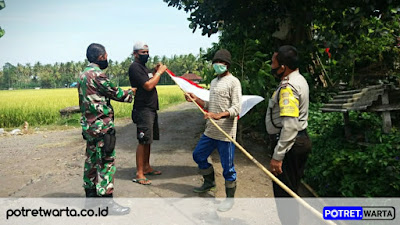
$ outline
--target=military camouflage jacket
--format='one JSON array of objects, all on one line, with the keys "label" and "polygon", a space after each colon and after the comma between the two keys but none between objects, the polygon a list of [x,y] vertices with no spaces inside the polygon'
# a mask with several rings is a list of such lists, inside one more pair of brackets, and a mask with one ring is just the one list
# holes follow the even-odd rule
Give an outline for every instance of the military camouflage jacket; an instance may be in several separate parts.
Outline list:
[{"label": "military camouflage jacket", "polygon": [[133,96],[132,90],[123,90],[120,88],[115,86],[96,64],[89,64],[86,68],[80,75],[78,81],[79,102],[80,110],[82,114],[81,119],[82,132],[85,139],[88,140],[92,140],[105,134],[109,129],[114,127],[114,111],[110,101],[111,99],[122,102],[132,102]]}]

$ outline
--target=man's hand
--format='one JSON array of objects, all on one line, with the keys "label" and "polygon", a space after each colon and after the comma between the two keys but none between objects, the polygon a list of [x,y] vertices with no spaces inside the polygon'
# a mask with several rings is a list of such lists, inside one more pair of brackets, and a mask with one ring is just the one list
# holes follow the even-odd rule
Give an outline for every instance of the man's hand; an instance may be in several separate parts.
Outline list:
[{"label": "man's hand", "polygon": [[278,161],[274,159],[271,159],[270,164],[270,171],[276,176],[282,173],[283,172],[282,169],[282,161]]},{"label": "man's hand", "polygon": [[189,98],[191,97],[195,102],[197,100],[197,96],[192,93],[186,93],[184,94],[186,101],[190,102],[193,101]]},{"label": "man's hand", "polygon": [[215,114],[217,113],[207,112],[204,116],[205,119],[211,118],[212,119],[218,120],[222,118],[222,115],[219,113]]},{"label": "man's hand", "polygon": [[131,88],[131,89],[133,93],[133,95],[136,95],[137,88]]},{"label": "man's hand", "polygon": [[155,74],[159,68],[161,64],[161,62],[160,62],[158,63],[157,64],[154,69],[155,70],[153,70]]},{"label": "man's hand", "polygon": [[157,70],[156,74],[159,73],[161,75],[166,71],[167,67],[168,66],[161,64],[163,63],[160,63],[156,66]]}]

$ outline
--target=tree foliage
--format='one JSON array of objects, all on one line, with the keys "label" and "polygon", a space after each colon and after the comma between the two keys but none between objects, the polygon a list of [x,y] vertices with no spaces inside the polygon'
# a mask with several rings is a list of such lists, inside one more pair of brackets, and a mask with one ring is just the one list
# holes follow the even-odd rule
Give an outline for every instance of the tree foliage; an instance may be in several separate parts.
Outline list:
[{"label": "tree foliage", "polygon": [[[5,8],[5,1],[4,0],[0,0],[0,10],[4,8]],[[0,26],[0,38],[4,35],[5,31],[3,29],[2,30]]]},{"label": "tree foliage", "polygon": [[[366,73],[372,73],[373,68],[385,75],[394,71],[393,63],[397,60],[399,52],[396,46],[396,38],[399,34],[399,15],[400,6],[398,1],[388,0],[363,0],[359,1],[351,0],[330,1],[326,0],[301,0],[297,1],[255,0],[244,1],[238,0],[223,0],[219,1],[203,0],[164,0],[170,6],[178,8],[190,13],[188,20],[190,21],[189,27],[194,31],[201,30],[202,34],[210,36],[220,31],[220,43],[209,51],[208,58],[219,48],[227,48],[233,53],[236,75],[241,78],[249,78],[248,82],[258,82],[254,71],[265,67],[262,62],[269,60],[276,47],[283,44],[295,45],[300,51],[303,63],[301,69],[304,74],[309,71],[308,66],[313,64],[313,57],[319,56],[327,69],[334,85],[340,81],[349,82],[356,76],[366,74],[365,68],[370,69]],[[330,47],[331,58],[323,51]],[[314,68],[313,72],[318,76],[320,68]],[[248,61],[263,61],[253,65]],[[268,89],[273,86],[266,83]],[[261,90],[250,90],[257,93]]]},{"label": "tree foliage", "polygon": [[[319,0],[280,1],[274,0],[223,0],[219,1],[205,0],[164,0],[170,7],[175,7],[188,13],[189,27],[194,32],[199,29],[203,35],[212,35],[219,34],[219,41],[204,54],[204,58],[210,60],[215,52],[221,48],[226,48],[232,53],[233,63],[230,71],[241,80],[244,94],[257,94],[268,98],[275,89],[277,84],[270,72],[270,59],[277,47],[284,44],[290,44],[296,46],[299,51],[301,60],[300,71],[308,81],[311,89],[312,101],[325,101],[331,90],[322,88],[323,82],[327,82],[330,88],[336,88],[341,83],[348,83],[350,88],[367,84],[367,79],[373,76],[372,82],[392,76],[399,78],[399,61],[400,52],[396,45],[396,38],[399,34],[400,8],[398,1],[386,0],[341,0],[337,1]],[[244,119],[247,124],[256,124],[256,121],[247,121],[248,119],[260,121],[264,115],[260,115],[253,118],[249,117]],[[260,110],[265,111],[267,106],[265,101]],[[325,76],[320,78],[321,73]]]}]

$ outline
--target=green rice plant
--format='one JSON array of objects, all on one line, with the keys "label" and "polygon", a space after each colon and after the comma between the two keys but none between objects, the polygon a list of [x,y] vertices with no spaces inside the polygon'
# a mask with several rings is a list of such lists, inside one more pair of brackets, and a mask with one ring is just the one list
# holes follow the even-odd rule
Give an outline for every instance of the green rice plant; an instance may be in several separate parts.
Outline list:
[{"label": "green rice plant", "polygon": [[[8,90],[0,91],[0,128],[20,127],[26,120],[31,125],[43,125],[60,124],[60,120],[63,121],[58,110],[71,106],[75,106],[79,104],[78,97],[78,91],[74,88],[69,89],[60,89],[18,90]],[[167,107],[184,101],[183,93],[176,84],[169,86],[157,86],[158,93],[159,97],[160,109],[161,110]],[[123,103],[112,101],[111,103],[114,108],[116,117],[130,117],[133,103]],[[124,89],[128,89],[128,87],[121,87]]]}]

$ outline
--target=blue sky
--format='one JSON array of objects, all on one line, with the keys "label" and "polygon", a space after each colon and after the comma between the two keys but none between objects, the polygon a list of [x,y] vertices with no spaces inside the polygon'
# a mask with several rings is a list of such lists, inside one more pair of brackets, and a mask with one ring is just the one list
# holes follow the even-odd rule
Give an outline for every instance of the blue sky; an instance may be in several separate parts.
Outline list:
[{"label": "blue sky", "polygon": [[131,54],[133,46],[136,41],[144,41],[148,43],[151,56],[158,55],[170,56],[184,54],[198,54],[200,48],[210,48],[213,42],[219,42],[216,34],[210,38],[201,35],[200,30],[193,33],[189,27],[188,14],[181,10],[170,7],[161,0],[67,0],[5,0],[6,8],[0,11],[0,25],[6,32],[0,40],[0,68],[7,62],[14,65],[39,62],[43,64],[59,62],[76,61],[84,61],[86,49],[90,43],[96,42],[105,45],[110,60],[122,61]]}]

